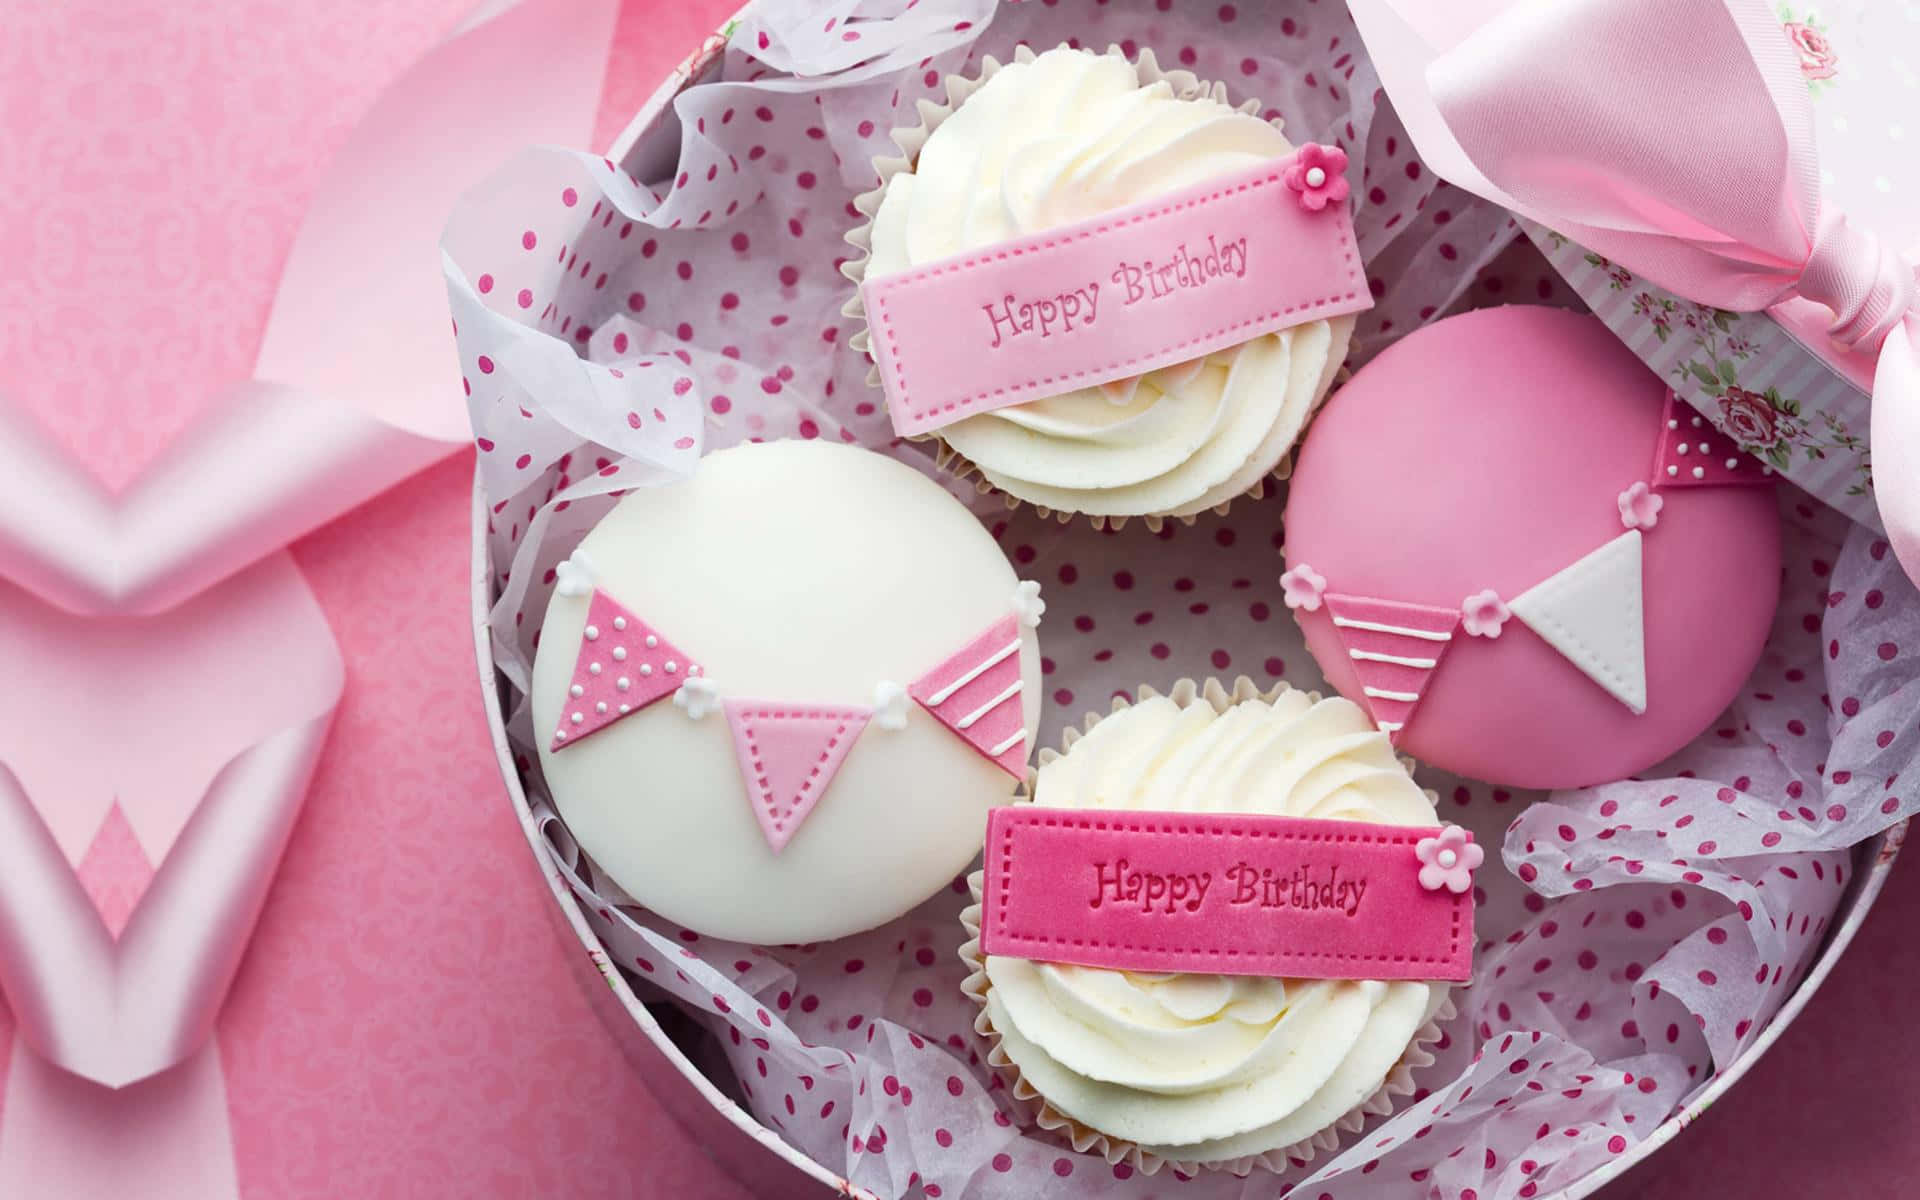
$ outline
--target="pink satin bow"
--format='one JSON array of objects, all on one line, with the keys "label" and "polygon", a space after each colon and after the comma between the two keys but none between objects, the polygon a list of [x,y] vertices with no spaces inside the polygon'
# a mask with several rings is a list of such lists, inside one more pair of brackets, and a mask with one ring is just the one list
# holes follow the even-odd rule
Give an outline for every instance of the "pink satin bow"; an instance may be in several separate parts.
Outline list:
[{"label": "pink satin bow", "polygon": [[1761,310],[1800,297],[1833,311],[1829,335],[1840,349],[1877,354],[1871,426],[1876,500],[1890,541],[1908,576],[1920,581],[1920,321],[1914,267],[1821,201],[1810,101],[1795,51],[1770,5],[1759,0],[1490,0],[1437,6],[1405,0],[1349,0],[1351,9],[1384,85],[1427,164],[1446,179],[1541,223],[1689,300],[1737,311]]},{"label": "pink satin bow", "polygon": [[[465,446],[469,437],[433,243],[455,198],[508,153],[529,141],[584,142],[595,118],[618,6],[613,0],[525,0],[488,4],[389,88],[335,156],[285,264],[254,372],[116,496],[0,400],[0,651],[12,684],[0,703],[0,990],[17,1028],[0,1131],[0,1195],[219,1197],[238,1194],[221,1068],[211,1035],[303,800],[345,680],[338,649],[303,574],[280,547]],[[71,868],[110,808],[138,830],[134,853],[157,860],[116,933]]]}]

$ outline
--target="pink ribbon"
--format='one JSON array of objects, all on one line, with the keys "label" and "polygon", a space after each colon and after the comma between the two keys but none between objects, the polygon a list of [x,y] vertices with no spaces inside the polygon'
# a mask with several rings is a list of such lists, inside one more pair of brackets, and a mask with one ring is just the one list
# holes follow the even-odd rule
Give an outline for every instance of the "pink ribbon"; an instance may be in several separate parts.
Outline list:
[{"label": "pink ribbon", "polygon": [[[299,811],[343,685],[342,663],[319,608],[292,558],[280,552],[239,572],[181,604],[150,616],[77,615],[46,604],[24,589],[0,583],[0,653],[8,663],[9,684],[0,699],[0,978],[16,1030],[0,1121],[0,1195],[143,1195],[211,1200],[234,1194],[224,1088],[210,1035]],[[88,881],[122,888],[117,935],[68,865],[82,856]],[[5,519],[14,532],[30,521],[77,535],[67,515],[44,500]],[[122,839],[119,869],[108,876],[98,856],[115,829]],[[0,464],[27,452],[0,419]]]},{"label": "pink ribbon", "polygon": [[[595,115],[618,7],[614,0],[531,0],[486,6],[382,95],[339,153],[288,256],[254,372],[120,495],[110,495],[37,430],[0,404],[0,577],[0,631],[11,686],[0,693],[0,984],[19,1029],[0,1132],[0,1194],[214,1196],[235,1194],[222,1079],[210,1036],[302,802],[344,682],[336,646],[305,582],[281,547],[461,448],[469,436],[434,244],[455,198],[526,142],[586,140]],[[116,802],[128,813],[144,854],[159,863],[117,937],[102,920],[71,867]]]},{"label": "pink ribbon", "polygon": [[1424,160],[1445,179],[1531,218],[1694,302],[1751,312],[1803,297],[1833,312],[1829,335],[1840,349],[1877,355],[1871,424],[1876,500],[1891,543],[1908,576],[1920,580],[1920,328],[1914,266],[1821,202],[1809,97],[1795,51],[1770,5],[1753,0],[1481,0],[1473,4],[1435,6],[1404,0],[1350,0],[1350,7],[1387,90]]},{"label": "pink ribbon", "polygon": [[[51,1063],[109,1088],[125,1087],[180,1063],[204,1043],[270,885],[341,692],[344,672],[323,617],[295,566],[280,555],[158,617],[91,619],[58,612],[11,588],[0,598],[7,636],[34,643],[8,648],[16,696],[2,702],[7,728],[0,742],[0,979],[22,1038]],[[172,842],[116,939],[80,885],[57,835],[89,837],[106,810],[123,797],[132,803],[150,844]],[[41,819],[31,795],[58,797],[64,811],[52,822]],[[191,745],[166,745],[185,728],[196,731]],[[50,696],[63,697],[55,707],[71,721],[46,716]]]},{"label": "pink ribbon", "polygon": [[458,449],[458,443],[410,433],[351,405],[332,403],[284,386],[251,381],[235,387],[121,495],[109,496],[34,425],[0,414],[8,429],[0,449],[0,511],[12,516],[0,521],[0,574],[69,612],[93,615],[152,614],[174,607]]}]

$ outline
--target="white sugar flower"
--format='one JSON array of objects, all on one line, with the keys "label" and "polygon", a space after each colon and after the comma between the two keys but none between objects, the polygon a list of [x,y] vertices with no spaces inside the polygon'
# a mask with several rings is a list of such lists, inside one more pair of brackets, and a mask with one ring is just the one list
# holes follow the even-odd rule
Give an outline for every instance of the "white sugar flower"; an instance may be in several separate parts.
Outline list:
[{"label": "white sugar flower", "polygon": [[684,710],[688,718],[698,720],[718,708],[720,700],[718,687],[708,678],[698,674],[686,679],[674,693],[673,704]]},{"label": "white sugar flower", "polygon": [[577,597],[590,595],[596,586],[596,573],[584,550],[576,549],[572,556],[556,565],[556,593],[562,596]]},{"label": "white sugar flower", "polygon": [[874,687],[874,723],[883,729],[900,730],[906,727],[908,715],[908,692],[895,682],[883,680]]},{"label": "white sugar flower", "polygon": [[1017,585],[1012,601],[1012,608],[1020,623],[1026,627],[1033,628],[1038,627],[1047,606],[1040,596],[1040,583],[1033,581],[1021,581]]}]

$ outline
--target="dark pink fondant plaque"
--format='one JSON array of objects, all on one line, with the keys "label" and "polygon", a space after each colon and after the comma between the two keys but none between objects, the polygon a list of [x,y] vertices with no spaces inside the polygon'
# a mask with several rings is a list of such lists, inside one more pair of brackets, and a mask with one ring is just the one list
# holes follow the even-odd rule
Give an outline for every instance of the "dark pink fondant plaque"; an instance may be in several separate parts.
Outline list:
[{"label": "dark pink fondant plaque", "polygon": [[1442,830],[1262,815],[1059,809],[1022,805],[994,810],[988,822],[981,936],[984,953],[1124,970],[1329,978],[1467,981],[1471,974],[1473,891],[1423,885],[1419,844]]}]

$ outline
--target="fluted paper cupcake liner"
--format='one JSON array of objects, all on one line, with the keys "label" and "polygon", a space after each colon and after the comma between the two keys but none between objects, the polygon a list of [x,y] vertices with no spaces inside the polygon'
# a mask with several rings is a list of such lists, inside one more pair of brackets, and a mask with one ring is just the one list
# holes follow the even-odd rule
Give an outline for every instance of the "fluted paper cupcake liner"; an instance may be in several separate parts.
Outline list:
[{"label": "fluted paper cupcake liner", "polygon": [[[871,337],[860,289],[871,256],[871,224],[894,175],[915,170],[919,153],[932,133],[1002,68],[1002,63],[988,55],[975,75],[950,74],[944,78],[945,105],[923,99],[917,103],[918,124],[893,129],[891,137],[901,154],[873,160],[880,179],[876,187],[855,197],[854,205],[864,219],[847,233],[844,239],[857,250],[840,268],[855,287],[841,313],[861,323],[847,344],[870,357]],[[1225,517],[1236,497],[1192,512],[1144,514],[1100,514],[1060,510],[1026,500],[988,481],[978,466],[948,444],[936,431],[910,440],[937,440],[936,463],[941,470],[971,483],[981,495],[999,493],[1010,511],[1023,505],[1065,524],[1082,515],[1097,529],[1119,529],[1135,518],[1157,533],[1169,519],[1191,527],[1204,511]],[[1181,100],[1210,99],[1226,105],[1229,96],[1225,83],[1205,81],[1183,69],[1162,70],[1152,49],[1142,49],[1129,61],[1142,88],[1163,80]],[[1256,501],[1267,496],[1272,482],[1289,479],[1296,450],[1315,411],[1346,374],[1344,367],[1339,378],[1314,403],[1294,440],[1272,469],[1239,495]],[[1038,56],[1031,46],[1016,46],[1012,62],[1026,63]],[[1260,110],[1260,101],[1249,99],[1234,107],[1236,111],[1255,116]],[[876,365],[869,370],[866,383],[877,390],[882,382]],[[1123,49],[1113,44],[1104,53],[1126,59]],[[1269,123],[1281,128],[1277,118]]]},{"label": "fluted paper cupcake liner", "polygon": [[[1123,1162],[1150,1176],[1166,1166],[1187,1175],[1203,1170],[1220,1170],[1244,1176],[1257,1167],[1278,1173],[1339,1147],[1342,1137],[1360,1132],[1369,1118],[1391,1114],[1398,1099],[1414,1094],[1413,1073],[1435,1062],[1430,1047],[1444,1038],[1442,1026],[1457,1015],[1450,988],[1427,1023],[1416,1031],[1398,1062],[1372,1094],[1312,1137],[1257,1154],[1222,1160],[1187,1160],[1166,1157],[1130,1141],[1100,1131],[1054,1108],[1005,1052],[1000,1034],[992,1024],[987,1000],[991,985],[980,943],[984,871],[975,870],[968,879],[973,901],[960,915],[967,936],[958,953],[970,970],[961,988],[979,1006],[973,1028],[987,1043],[986,1060],[1032,1123],[1064,1139],[1076,1152],[1097,1154],[1110,1164]],[[1201,683],[1183,677],[1164,695],[1183,708],[1202,702],[1221,714],[1236,704],[1256,700],[1268,703],[1292,688],[1283,681],[1263,690],[1243,675],[1230,688],[1211,676]],[[1041,747],[1026,791],[1031,794],[1038,769],[1065,753],[1104,716],[1090,711],[1079,728],[1064,729],[1059,750]],[[1133,700],[1115,696],[1107,715],[1163,694],[1145,684],[1137,689]]]}]

